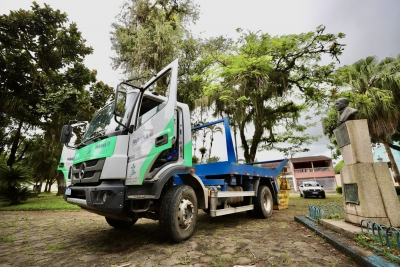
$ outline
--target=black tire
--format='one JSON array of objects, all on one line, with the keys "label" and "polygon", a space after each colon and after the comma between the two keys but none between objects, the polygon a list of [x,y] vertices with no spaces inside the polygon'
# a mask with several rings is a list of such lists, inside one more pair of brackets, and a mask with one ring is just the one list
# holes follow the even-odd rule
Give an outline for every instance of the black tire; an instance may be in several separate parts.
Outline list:
[{"label": "black tire", "polygon": [[108,224],[116,229],[121,229],[125,230],[130,228],[130,227],[136,223],[137,219],[132,220],[131,222],[119,220],[107,217],[105,217],[106,220]]},{"label": "black tire", "polygon": [[324,193],[320,196],[324,199],[326,198],[326,197],[325,193]]},{"label": "black tire", "polygon": [[190,186],[184,185],[175,185],[168,190],[161,202],[160,213],[160,225],[162,233],[164,234],[166,238],[173,242],[181,242],[190,238],[194,231],[197,219],[198,212],[196,195],[194,191]]},{"label": "black tire", "polygon": [[259,218],[267,218],[271,217],[273,209],[273,201],[271,192],[268,186],[263,185],[259,185],[257,193],[257,195],[254,199],[253,204],[254,202],[254,215]]},{"label": "black tire", "polygon": [[303,195],[304,194],[300,193],[300,197],[303,197]]}]

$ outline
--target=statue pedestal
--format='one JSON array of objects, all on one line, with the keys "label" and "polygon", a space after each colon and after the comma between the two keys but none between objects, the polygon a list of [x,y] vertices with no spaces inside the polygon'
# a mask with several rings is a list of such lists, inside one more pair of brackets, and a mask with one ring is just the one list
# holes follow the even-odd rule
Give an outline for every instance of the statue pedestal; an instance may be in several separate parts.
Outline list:
[{"label": "statue pedestal", "polygon": [[391,178],[390,171],[386,163],[382,162],[376,163],[373,162],[372,152],[367,122],[366,120],[350,120],[341,125],[334,131],[345,165],[341,170],[341,178],[343,187],[345,214],[345,221],[357,224],[359,224],[363,218],[381,224],[389,225],[395,227],[400,227],[400,204]]}]

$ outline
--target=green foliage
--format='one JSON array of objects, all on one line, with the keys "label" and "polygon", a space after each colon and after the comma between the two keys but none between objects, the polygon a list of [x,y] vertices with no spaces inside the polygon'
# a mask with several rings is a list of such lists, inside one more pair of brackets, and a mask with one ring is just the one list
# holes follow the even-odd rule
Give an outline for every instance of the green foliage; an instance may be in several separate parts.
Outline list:
[{"label": "green foliage", "polygon": [[342,194],[342,187],[340,186],[336,186],[336,188],[335,189],[338,194]]},{"label": "green foliage", "polygon": [[7,243],[12,243],[13,242],[13,238],[11,237],[0,237],[0,242]]},{"label": "green foliage", "polygon": [[17,205],[25,201],[30,197],[32,197],[35,195],[28,189],[30,188],[19,185],[16,185],[12,186],[1,186],[0,189],[0,197],[3,199],[8,200],[9,205]]},{"label": "green foliage", "polygon": [[[396,58],[387,57],[379,63],[375,57],[370,56],[356,62],[350,66],[345,66],[336,70],[334,83],[347,91],[341,91],[337,88],[331,89],[331,101],[344,96],[350,100],[350,106],[358,110],[358,119],[366,119],[368,123],[368,127],[372,142],[376,142],[383,143],[390,159],[397,179],[400,179],[400,174],[398,168],[391,152],[388,146],[394,135],[400,128],[400,56]],[[330,138],[333,138],[333,131],[337,126],[338,113],[332,105],[323,121],[324,134]]]},{"label": "green foliage", "polygon": [[[117,22],[112,25],[113,28],[111,40],[113,49],[117,53],[113,60],[113,68],[122,68],[129,77],[140,77],[147,76],[159,71],[175,59],[180,57],[179,80],[178,100],[188,104],[190,108],[194,108],[194,101],[200,97],[201,89],[202,77],[198,76],[207,64],[207,62],[201,60],[201,42],[193,37],[188,29],[189,25],[198,19],[199,9],[197,5],[191,0],[165,1],[134,0],[132,1],[126,1],[122,7],[120,15],[117,18]],[[168,86],[169,81],[166,79],[162,79],[157,82],[156,90],[159,94],[164,95]]]},{"label": "green foliage", "polygon": [[[321,26],[313,32],[272,37],[268,34],[258,33],[244,33],[240,30],[241,36],[239,40],[231,50],[209,50],[210,57],[215,63],[207,73],[209,82],[204,88],[205,93],[216,107],[216,114],[224,116],[228,115],[233,123],[239,130],[246,161],[254,161],[257,150],[262,149],[279,149],[288,155],[305,151],[304,146],[318,138],[302,133],[313,124],[299,125],[300,113],[306,111],[308,107],[318,108],[325,98],[326,94],[323,85],[332,82],[331,74],[335,64],[319,65],[322,55],[326,54],[336,58],[342,53],[343,45],[339,44],[338,40],[344,37],[344,34],[324,34],[325,28]],[[250,140],[245,137],[245,127],[252,122],[256,130]],[[289,146],[279,147],[279,143],[289,144]],[[227,44],[230,40],[225,40]]]},{"label": "green foliage", "polygon": [[28,121],[33,125],[39,125],[41,118],[45,115],[49,115],[37,108],[48,94],[66,85],[77,88],[83,89],[85,85],[94,80],[94,76],[90,72],[82,63],[84,57],[92,52],[92,48],[86,47],[76,24],[72,23],[69,27],[63,26],[67,21],[67,14],[55,11],[47,5],[43,8],[34,2],[31,11],[21,10],[11,11],[9,15],[0,15],[0,34],[2,41],[0,45],[0,50],[4,56],[0,62],[1,70],[1,91],[5,105],[0,108],[2,112],[7,111],[10,116],[19,121]]},{"label": "green foliage", "polygon": [[212,163],[217,162],[221,159],[219,157],[215,156],[211,157],[210,156],[207,160],[207,163]]},{"label": "green foliage", "polygon": [[[381,255],[390,260],[397,263],[400,263],[400,260],[398,256],[394,256],[394,250],[388,247],[377,242],[372,238],[371,238],[365,234],[358,234],[354,239],[355,242],[362,246],[373,250],[377,252]],[[395,237],[390,237],[390,242],[392,243],[392,247],[395,247],[396,245],[394,238]]]},{"label": "green foliage", "polygon": [[344,216],[339,214],[330,214],[326,216],[325,219],[341,220],[345,219],[344,218]]},{"label": "green foliage", "polygon": [[[11,11],[9,15],[0,15],[0,53],[4,56],[0,57],[0,93],[2,97],[2,104],[0,108],[0,152],[7,152],[7,166],[13,166],[18,163],[28,164],[33,167],[33,176],[38,182],[46,181],[51,185],[58,176],[56,171],[62,148],[58,141],[61,127],[70,120],[89,120],[96,109],[104,105],[112,92],[113,88],[96,79],[97,71],[87,69],[83,63],[85,57],[91,54],[93,49],[87,46],[75,23],[68,24],[67,15],[58,10],[53,10],[48,4],[41,7],[34,1],[31,10],[21,10]],[[7,129],[8,135],[3,135],[3,129]],[[41,134],[36,134],[34,130],[41,130]],[[60,178],[59,185],[64,181]]]},{"label": "green foliage", "polygon": [[27,200],[28,198],[34,196],[27,187],[32,179],[32,170],[25,166],[17,165],[10,167],[2,164],[0,167],[0,198],[8,201],[9,205],[15,205]]},{"label": "green foliage", "polygon": [[199,147],[199,151],[201,154],[201,158],[200,162],[203,162],[204,159],[206,154],[207,150],[205,147],[201,147],[200,149]]},{"label": "green foliage", "polygon": [[335,174],[340,174],[340,171],[343,166],[345,166],[345,164],[343,160],[342,160],[336,164],[334,168]]},{"label": "green foliage", "polygon": [[12,167],[7,166],[1,163],[0,168],[0,185],[4,185],[15,186],[19,184],[23,184],[27,183],[32,180],[32,171],[29,167],[19,164]]},{"label": "green foliage", "polygon": [[192,158],[192,164],[198,164],[199,162],[199,158],[197,156],[193,155]]}]

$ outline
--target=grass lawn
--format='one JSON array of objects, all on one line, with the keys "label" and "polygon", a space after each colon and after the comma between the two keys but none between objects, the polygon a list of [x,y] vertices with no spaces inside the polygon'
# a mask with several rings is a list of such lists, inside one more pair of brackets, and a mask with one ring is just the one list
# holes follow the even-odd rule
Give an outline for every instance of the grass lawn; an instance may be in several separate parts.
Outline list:
[{"label": "grass lawn", "polygon": [[30,198],[26,201],[19,205],[8,206],[9,202],[7,201],[0,200],[0,211],[58,211],[74,211],[81,210],[81,208],[75,205],[70,204],[65,201],[62,196],[58,196],[54,193],[41,193],[38,197]]}]

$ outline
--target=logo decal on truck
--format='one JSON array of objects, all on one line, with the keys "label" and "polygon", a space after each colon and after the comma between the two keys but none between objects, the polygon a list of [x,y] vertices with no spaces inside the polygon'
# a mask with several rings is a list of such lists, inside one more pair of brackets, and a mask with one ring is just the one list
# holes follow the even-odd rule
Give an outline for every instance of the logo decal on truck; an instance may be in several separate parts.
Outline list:
[{"label": "logo decal on truck", "polygon": [[135,167],[136,167],[135,164],[132,164],[131,168],[131,172],[130,176],[134,176],[132,175],[136,174]]},{"label": "logo decal on truck", "polygon": [[132,147],[134,147],[140,144],[145,142],[145,141],[153,136],[153,131],[149,131],[151,132],[145,134],[142,136],[132,140]]}]

